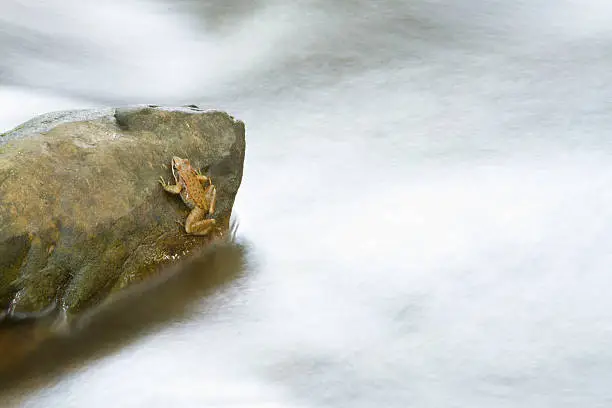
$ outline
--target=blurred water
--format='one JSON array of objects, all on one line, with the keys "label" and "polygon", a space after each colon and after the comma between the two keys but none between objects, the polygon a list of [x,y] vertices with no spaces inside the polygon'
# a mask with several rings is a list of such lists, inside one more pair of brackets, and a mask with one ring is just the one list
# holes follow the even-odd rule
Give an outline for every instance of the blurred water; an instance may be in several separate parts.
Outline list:
[{"label": "blurred water", "polygon": [[36,114],[64,108],[135,103],[177,104],[190,103],[227,110],[247,123],[247,146],[244,180],[236,204],[241,237],[252,243],[253,266],[245,278],[214,296],[193,320],[155,335],[23,399],[25,406],[103,406],[420,407],[606,407],[612,405],[612,304],[607,289],[611,283],[612,170],[610,137],[612,5],[597,0],[467,1],[277,1],[150,1],[4,0],[0,8],[0,129],[7,129]]}]

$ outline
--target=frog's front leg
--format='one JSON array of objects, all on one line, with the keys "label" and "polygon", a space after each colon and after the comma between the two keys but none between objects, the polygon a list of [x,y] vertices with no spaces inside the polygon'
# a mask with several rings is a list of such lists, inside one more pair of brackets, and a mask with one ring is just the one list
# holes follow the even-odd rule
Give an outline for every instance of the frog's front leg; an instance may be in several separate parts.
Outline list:
[{"label": "frog's front leg", "polygon": [[188,234],[199,235],[206,235],[211,232],[216,223],[215,219],[205,219],[207,212],[205,209],[196,206],[189,214],[185,223],[185,230]]},{"label": "frog's front leg", "polygon": [[200,170],[196,170],[196,177],[200,183],[201,182],[203,184],[208,184],[206,183],[212,184],[212,179],[202,174]]},{"label": "frog's front leg", "polygon": [[166,181],[160,175],[160,179],[159,182],[162,186],[164,190],[170,193],[175,194],[180,194],[180,193],[182,189],[182,185],[180,184],[171,185],[166,183]]}]

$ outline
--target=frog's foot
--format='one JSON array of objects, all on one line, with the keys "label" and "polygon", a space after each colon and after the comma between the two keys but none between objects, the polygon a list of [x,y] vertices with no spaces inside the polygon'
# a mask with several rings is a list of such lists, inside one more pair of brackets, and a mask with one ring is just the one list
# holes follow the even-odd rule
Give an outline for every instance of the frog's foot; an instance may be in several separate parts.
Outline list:
[{"label": "frog's foot", "polygon": [[188,234],[197,235],[206,235],[210,233],[213,229],[216,223],[215,219],[205,219],[207,212],[203,209],[199,207],[195,207],[191,212],[187,218],[185,225],[185,230]]},{"label": "frog's foot", "polygon": [[164,190],[170,193],[174,194],[178,194],[181,192],[182,186],[179,184],[171,185],[167,183],[166,182],[162,176],[161,175],[158,182],[160,183]]},{"label": "frog's foot", "polygon": [[216,188],[215,186],[211,184],[205,190],[205,197],[208,203],[209,203],[209,207],[208,214],[211,215],[215,212],[216,202]]}]

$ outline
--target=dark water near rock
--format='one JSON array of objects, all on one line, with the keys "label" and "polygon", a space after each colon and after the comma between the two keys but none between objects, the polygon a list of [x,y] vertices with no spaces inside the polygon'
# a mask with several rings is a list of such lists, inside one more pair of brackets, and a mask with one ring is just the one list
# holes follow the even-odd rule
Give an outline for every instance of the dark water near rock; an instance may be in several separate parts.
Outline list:
[{"label": "dark water near rock", "polygon": [[247,154],[244,179],[235,208],[241,222],[238,238],[250,242],[250,264],[245,276],[213,294],[199,313],[57,381],[48,388],[22,393],[24,406],[84,406],[407,407],[606,407],[612,405],[612,301],[610,297],[612,254],[612,160],[610,102],[612,98],[612,6],[603,1],[361,1],[150,1],[4,0],[0,6],[0,129],[7,129],[38,113],[66,108],[137,103],[175,104],[194,103],[227,110],[247,123]]}]

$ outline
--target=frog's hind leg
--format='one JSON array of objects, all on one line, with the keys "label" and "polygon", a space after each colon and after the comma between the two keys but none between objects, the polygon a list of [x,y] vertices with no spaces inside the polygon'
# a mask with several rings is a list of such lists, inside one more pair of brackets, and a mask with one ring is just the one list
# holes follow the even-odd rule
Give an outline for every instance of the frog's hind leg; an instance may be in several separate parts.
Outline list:
[{"label": "frog's hind leg", "polygon": [[215,186],[211,184],[205,190],[205,197],[209,204],[209,207],[208,214],[211,215],[215,212],[216,202],[216,188]]},{"label": "frog's hind leg", "polygon": [[185,230],[188,234],[197,235],[205,235],[209,234],[212,230],[216,223],[215,219],[205,219],[207,212],[203,209],[199,207],[195,207],[189,214],[185,223]]}]

